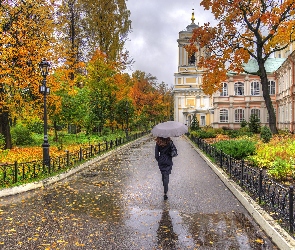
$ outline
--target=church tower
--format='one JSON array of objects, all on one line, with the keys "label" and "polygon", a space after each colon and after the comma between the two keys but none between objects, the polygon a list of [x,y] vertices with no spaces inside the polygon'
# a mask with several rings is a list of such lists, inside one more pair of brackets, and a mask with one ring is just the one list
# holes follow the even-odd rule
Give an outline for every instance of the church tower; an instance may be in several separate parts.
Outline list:
[{"label": "church tower", "polygon": [[195,115],[201,127],[212,124],[213,120],[212,110],[213,110],[211,97],[204,94],[201,87],[203,80],[204,69],[197,66],[201,56],[205,56],[206,50],[198,48],[198,52],[190,56],[184,47],[190,44],[190,40],[194,29],[199,26],[195,23],[194,10],[192,11],[191,24],[187,26],[185,30],[179,32],[178,45],[178,72],[174,74],[175,79],[173,88],[174,100],[174,120],[186,124],[190,126],[194,115]]}]

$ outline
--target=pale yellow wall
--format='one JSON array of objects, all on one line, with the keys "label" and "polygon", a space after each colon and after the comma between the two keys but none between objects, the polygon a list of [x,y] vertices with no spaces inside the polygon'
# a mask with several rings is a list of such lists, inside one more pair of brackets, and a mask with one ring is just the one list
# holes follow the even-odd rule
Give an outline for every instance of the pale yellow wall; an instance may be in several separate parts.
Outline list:
[{"label": "pale yellow wall", "polygon": [[186,83],[196,83],[196,78],[186,78]]},{"label": "pale yellow wall", "polygon": [[186,106],[195,106],[195,98],[187,98],[186,101]]}]

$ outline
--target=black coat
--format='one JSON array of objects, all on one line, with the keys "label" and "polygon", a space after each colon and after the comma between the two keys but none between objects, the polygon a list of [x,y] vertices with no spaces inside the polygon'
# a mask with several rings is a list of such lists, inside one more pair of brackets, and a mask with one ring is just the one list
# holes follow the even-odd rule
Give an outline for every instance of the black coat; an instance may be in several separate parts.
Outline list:
[{"label": "black coat", "polygon": [[165,172],[169,174],[171,174],[172,167],[173,165],[172,158],[170,154],[171,148],[170,144],[169,144],[164,147],[162,147],[157,144],[156,143],[155,150],[155,159],[157,160],[159,168],[162,173]]}]

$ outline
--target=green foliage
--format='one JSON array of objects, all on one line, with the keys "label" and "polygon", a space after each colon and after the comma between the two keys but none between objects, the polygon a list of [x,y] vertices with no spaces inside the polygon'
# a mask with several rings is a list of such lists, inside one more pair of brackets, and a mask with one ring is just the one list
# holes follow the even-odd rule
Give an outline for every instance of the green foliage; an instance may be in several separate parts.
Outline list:
[{"label": "green foliage", "polygon": [[247,156],[252,155],[255,153],[255,146],[256,142],[248,140],[231,140],[227,141],[220,141],[216,143],[212,144],[218,149],[221,150],[226,154],[230,155],[236,159],[241,160],[241,159],[245,159]]},{"label": "green foliage", "polygon": [[30,132],[41,134],[44,132],[44,125],[43,121],[42,121],[38,118],[34,118],[30,119],[27,123],[27,127]]},{"label": "green foliage", "polygon": [[244,119],[241,123],[241,128],[243,128],[247,126],[248,124]]},{"label": "green foliage", "polygon": [[261,136],[261,138],[264,143],[268,143],[272,137],[272,134],[270,129],[268,128],[270,127],[264,126],[261,129],[260,138]]},{"label": "green foliage", "polygon": [[196,131],[192,131],[191,134],[196,137],[203,139],[208,138],[214,138],[216,137],[216,133],[212,130],[200,130]]},{"label": "green foliage", "polygon": [[20,146],[29,145],[33,145],[35,142],[32,135],[31,131],[25,126],[21,123],[18,123],[17,125],[11,128],[11,130],[12,140],[14,144]]},{"label": "green foliage", "polygon": [[252,114],[250,117],[249,126],[249,128],[251,132],[256,134],[260,133],[261,128],[260,121],[260,120],[256,114]]},{"label": "green foliage", "polygon": [[196,131],[200,129],[199,122],[195,114],[194,113],[190,128],[191,131]]},{"label": "green foliage", "polygon": [[294,162],[289,162],[284,159],[277,157],[270,168],[268,169],[268,173],[276,179],[281,180],[285,180],[289,174],[293,176],[294,178],[294,170],[293,165],[294,167]]}]

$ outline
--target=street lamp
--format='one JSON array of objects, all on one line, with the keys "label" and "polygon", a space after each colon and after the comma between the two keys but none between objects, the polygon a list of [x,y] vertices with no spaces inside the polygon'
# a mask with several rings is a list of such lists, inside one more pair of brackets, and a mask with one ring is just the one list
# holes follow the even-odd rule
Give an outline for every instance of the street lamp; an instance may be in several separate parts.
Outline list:
[{"label": "street lamp", "polygon": [[50,88],[46,86],[46,78],[48,74],[48,71],[50,66],[49,62],[45,59],[44,59],[40,62],[39,67],[39,68],[43,77],[42,84],[39,88],[40,93],[43,94],[44,98],[44,140],[42,145],[43,151],[43,163],[44,165],[49,167],[50,169],[50,164],[49,147],[47,131],[47,113],[46,100],[47,100],[46,96],[50,94]]}]

